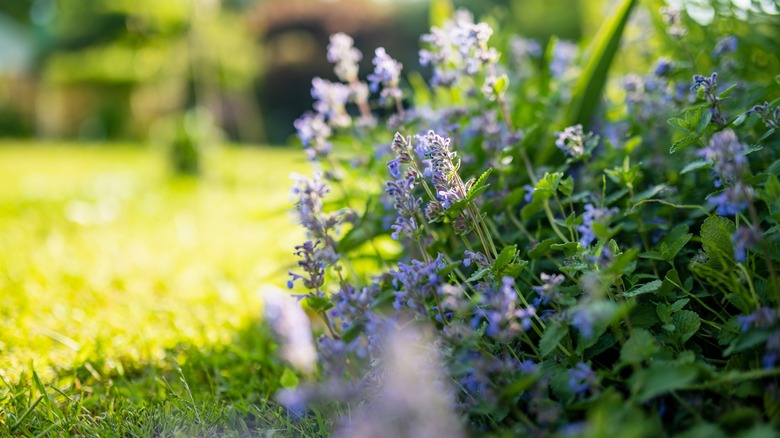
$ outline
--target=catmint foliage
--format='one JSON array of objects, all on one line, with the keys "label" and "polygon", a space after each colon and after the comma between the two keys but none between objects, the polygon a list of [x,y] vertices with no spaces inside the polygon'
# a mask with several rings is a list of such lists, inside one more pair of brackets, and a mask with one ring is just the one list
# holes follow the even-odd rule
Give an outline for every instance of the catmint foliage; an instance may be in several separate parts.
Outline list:
[{"label": "catmint foliage", "polygon": [[[660,436],[683,434],[757,434],[777,423],[774,407],[780,399],[777,365],[780,360],[780,232],[780,153],[776,147],[779,113],[773,72],[734,64],[743,59],[775,59],[738,26],[701,28],[682,11],[666,8],[653,21],[663,27],[655,34],[649,16],[641,26],[642,46],[621,37],[631,61],[605,72],[596,56],[602,47],[552,39],[549,47],[492,28],[461,9],[421,37],[420,64],[432,70],[430,89],[407,88],[401,65],[381,47],[374,48],[373,69],[362,78],[356,66],[361,57],[350,36],[334,34],[327,55],[340,82],[314,79],[313,107],[294,124],[317,176],[295,178],[296,218],[307,234],[288,282],[312,316],[317,366],[301,367],[299,386],[279,391],[277,400],[303,421],[315,418],[338,436],[497,436],[599,436],[613,434]],[[592,88],[580,82],[606,73],[606,91],[592,100],[594,117],[569,127],[572,110]],[[509,56],[503,59],[491,44],[507,44]],[[694,69],[709,66],[723,74],[698,75]],[[278,332],[281,357],[288,341]]]}]

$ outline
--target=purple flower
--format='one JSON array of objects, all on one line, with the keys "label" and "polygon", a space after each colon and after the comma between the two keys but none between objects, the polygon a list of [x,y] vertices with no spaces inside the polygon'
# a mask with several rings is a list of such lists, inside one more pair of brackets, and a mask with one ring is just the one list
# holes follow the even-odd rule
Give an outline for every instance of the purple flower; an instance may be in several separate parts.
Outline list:
[{"label": "purple flower", "polygon": [[426,47],[419,52],[421,66],[432,66],[434,70],[432,81],[433,85],[450,87],[463,75],[472,76],[495,64],[499,57],[499,53],[493,48],[486,46],[493,30],[485,23],[474,24],[472,14],[462,10],[457,10],[453,20],[446,21],[442,28],[432,27],[430,33],[422,36],[421,40]]},{"label": "purple flower", "polygon": [[765,124],[768,127],[776,129],[780,128],[780,106],[776,105],[773,108],[768,102],[764,102],[764,104],[752,106],[752,109],[747,112],[748,115],[755,113]]},{"label": "purple flower", "polygon": [[585,151],[585,142],[590,138],[591,134],[585,135],[581,124],[576,125],[565,128],[563,132],[555,132],[556,138],[555,144],[561,151],[570,156],[576,158],[582,156]]},{"label": "purple flower", "polygon": [[440,295],[443,281],[438,272],[446,266],[443,255],[439,254],[437,258],[428,263],[413,259],[409,264],[399,262],[397,270],[391,270],[390,275],[395,289],[396,289],[394,306],[398,309],[407,307],[423,315],[427,314],[426,303],[434,294]]},{"label": "purple flower", "polygon": [[569,389],[577,395],[581,395],[589,390],[594,391],[598,384],[597,376],[590,366],[580,361],[574,368],[569,370]]},{"label": "purple flower", "polygon": [[752,324],[753,327],[761,329],[770,327],[774,325],[778,318],[776,312],[772,309],[768,307],[759,307],[754,313],[747,315],[737,317],[738,321],[741,325],[741,331],[746,332]]},{"label": "purple flower", "polygon": [[560,274],[556,274],[550,275],[546,273],[541,273],[540,278],[544,283],[540,286],[533,287],[533,290],[540,296],[533,301],[535,306],[547,305],[554,299],[558,297],[558,288],[565,280],[564,276]]},{"label": "purple flower", "polygon": [[730,129],[725,129],[713,135],[707,147],[697,151],[696,155],[706,159],[712,163],[713,169],[716,174],[716,187],[718,187],[723,183],[730,185],[734,184],[740,178],[747,168],[747,159],[745,156],[746,146],[740,142],[735,133]]},{"label": "purple flower", "polygon": [[320,114],[315,114],[307,112],[293,123],[297,131],[297,134],[304,146],[309,160],[314,161],[321,158],[326,157],[333,147],[327,140],[332,133],[330,126],[325,122],[324,117]]},{"label": "purple flower", "polygon": [[345,108],[345,106],[350,97],[351,91],[350,86],[340,83],[336,83],[317,77],[312,80],[312,86],[311,95],[315,99],[314,108],[317,112],[323,116],[331,126],[340,127],[345,127],[351,125],[351,119]]},{"label": "purple flower", "polygon": [[465,250],[464,253],[466,257],[463,261],[464,266],[469,267],[473,262],[479,270],[485,267],[489,264],[487,257],[482,253],[478,251],[476,252],[472,252],[468,250]]},{"label": "purple flower", "polygon": [[450,139],[439,136],[434,131],[430,131],[424,138],[426,154],[430,160],[429,167],[432,181],[439,200],[444,208],[447,208],[459,200],[463,198],[463,194],[457,186],[457,166],[452,162],[456,155],[455,152],[450,151]]},{"label": "purple flower", "polygon": [[661,77],[666,77],[670,75],[674,67],[674,63],[666,57],[662,57],[657,60],[654,72],[655,75]]},{"label": "purple flower", "polygon": [[592,228],[594,223],[600,223],[606,225],[612,215],[617,214],[618,210],[614,208],[609,209],[605,208],[597,208],[590,204],[585,204],[585,211],[582,216],[583,220],[581,224],[577,228],[580,234],[580,244],[584,247],[589,247],[596,238],[596,236]]},{"label": "purple flower", "polygon": [[399,87],[400,76],[402,68],[402,64],[389,56],[386,52],[384,48],[381,47],[376,49],[375,55],[373,62],[375,69],[373,73],[368,76],[369,84],[371,91],[377,92],[381,83],[383,88],[380,97],[382,103],[386,103],[400,101],[403,96]]},{"label": "purple flower", "polygon": [[717,72],[713,72],[710,77],[706,77],[701,75],[693,75],[693,84],[690,90],[697,91],[701,90],[704,94],[706,99],[711,103],[717,101],[717,95],[716,97],[717,87]]},{"label": "purple flower", "polygon": [[562,78],[576,57],[578,52],[578,48],[576,44],[570,41],[562,40],[558,40],[553,49],[553,55],[550,64],[550,71],[553,76],[560,79]]},{"label": "purple flower", "polygon": [[727,36],[718,41],[712,53],[712,57],[717,59],[722,57],[729,53],[734,53],[737,49],[737,38],[732,35],[731,36]]},{"label": "purple flower", "polygon": [[763,238],[762,230],[752,227],[740,226],[734,233],[732,236],[732,242],[734,245],[734,253],[735,259],[739,262],[745,262],[747,255],[747,249],[752,248],[759,244]]},{"label": "purple flower", "polygon": [[682,12],[678,9],[670,7],[662,7],[660,11],[665,24],[668,26],[667,30],[667,34],[675,38],[682,38],[687,34],[687,30],[682,23]]},{"label": "purple flower", "polygon": [[330,41],[327,52],[327,58],[329,62],[337,64],[334,69],[337,76],[344,82],[351,83],[357,79],[358,71],[358,62],[362,59],[362,55],[360,51],[353,47],[354,42],[352,38],[344,33],[339,32],[330,36]]},{"label": "purple flower", "polygon": [[314,346],[309,319],[306,314],[293,297],[276,290],[271,290],[264,293],[264,312],[265,320],[269,322],[274,332],[281,340],[280,356],[296,368],[307,373],[313,372],[316,368],[317,354]]},{"label": "purple flower", "polygon": [[391,236],[394,240],[398,240],[401,234],[414,238],[419,228],[416,220],[417,214],[421,212],[422,201],[411,193],[415,183],[414,177],[410,175],[402,179],[386,182],[386,191],[394,201],[393,207],[395,208],[397,214],[395,222],[391,227],[394,231]]},{"label": "purple flower", "polygon": [[729,187],[717,195],[709,197],[709,200],[717,207],[716,210],[719,215],[726,216],[735,215],[747,208],[753,196],[754,192],[752,188],[739,181],[735,186]]}]

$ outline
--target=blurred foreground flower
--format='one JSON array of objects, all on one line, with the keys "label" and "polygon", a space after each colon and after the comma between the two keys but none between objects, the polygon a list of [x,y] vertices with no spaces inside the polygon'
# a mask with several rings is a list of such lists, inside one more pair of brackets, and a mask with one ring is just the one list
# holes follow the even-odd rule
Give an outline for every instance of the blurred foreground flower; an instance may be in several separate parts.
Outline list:
[{"label": "blurred foreground flower", "polygon": [[264,316],[280,341],[280,356],[296,368],[305,373],[311,373],[315,371],[316,367],[317,354],[314,346],[309,319],[295,298],[277,289],[268,289],[263,292],[264,306]]},{"label": "blurred foreground flower", "polygon": [[415,329],[406,329],[391,333],[385,341],[382,363],[378,371],[380,384],[376,392],[359,408],[351,412],[351,419],[333,435],[342,438],[401,437],[424,438],[442,437],[455,438],[464,436],[460,423],[454,412],[454,393],[447,385],[448,379],[445,375],[431,338]]}]

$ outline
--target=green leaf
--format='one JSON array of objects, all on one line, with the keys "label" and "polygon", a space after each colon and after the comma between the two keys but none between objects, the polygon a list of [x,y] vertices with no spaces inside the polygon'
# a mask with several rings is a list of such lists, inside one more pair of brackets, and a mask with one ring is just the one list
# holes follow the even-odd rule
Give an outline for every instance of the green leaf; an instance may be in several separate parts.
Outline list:
[{"label": "green leaf", "polygon": [[684,174],[699,169],[712,167],[709,162],[704,160],[697,160],[690,163],[683,168],[680,172],[680,174]]},{"label": "green leaf", "polygon": [[620,360],[625,364],[634,364],[643,362],[653,356],[659,349],[657,342],[651,333],[644,329],[638,328],[633,330],[631,337],[625,343],[621,349]]},{"label": "green leaf", "polygon": [[490,269],[488,268],[483,268],[473,273],[467,280],[469,282],[474,282],[479,280],[485,277],[486,275],[490,273]]},{"label": "green leaf", "polygon": [[678,118],[667,118],[667,124],[681,132],[685,134],[689,134],[691,132],[691,128],[686,120]]},{"label": "green leaf", "polygon": [[706,128],[709,124],[711,120],[712,116],[712,112],[708,110],[702,110],[699,115],[696,125],[696,135],[701,136]]},{"label": "green leaf", "polygon": [[549,355],[556,348],[558,344],[568,333],[568,326],[556,324],[552,324],[547,326],[539,342],[540,353],[541,353],[543,357]]},{"label": "green leaf", "polygon": [[341,337],[344,342],[348,344],[357,338],[362,332],[364,327],[362,323],[356,323],[351,325],[347,330],[342,333]]},{"label": "green leaf", "polygon": [[755,346],[765,343],[772,331],[767,330],[762,330],[752,329],[738,335],[723,353],[724,356],[726,356],[743,351]]},{"label": "green leaf", "polygon": [[528,251],[528,257],[535,259],[539,258],[546,255],[550,252],[552,245],[560,240],[556,238],[548,238],[538,243],[532,249]]},{"label": "green leaf", "polygon": [[333,307],[333,304],[329,297],[323,297],[311,295],[307,295],[305,299],[308,306],[312,311],[319,313],[323,312]]},{"label": "green leaf", "polygon": [[718,262],[730,262],[733,258],[733,245],[731,241],[731,237],[736,228],[734,222],[727,218],[716,216],[711,216],[704,221],[701,227],[700,233],[704,250],[711,262],[717,266],[722,264]]},{"label": "green leaf", "polygon": [[673,154],[678,151],[683,149],[697,141],[699,137],[695,134],[690,134],[674,142],[670,150],[670,154]]},{"label": "green leaf", "polygon": [[687,364],[666,363],[662,364],[656,364],[647,369],[639,371],[633,375],[631,379],[633,392],[637,393],[639,402],[644,402],[663,394],[679,389],[683,388],[695,381],[698,375],[698,367],[694,364]]},{"label": "green leaf", "polygon": [[561,180],[558,189],[560,192],[566,196],[570,196],[573,192],[574,184],[573,178],[570,176]]},{"label": "green leaf", "polygon": [[500,271],[502,275],[510,276],[515,278],[518,277],[528,263],[527,261],[523,260],[518,261],[510,264],[505,267]]},{"label": "green leaf", "polygon": [[496,259],[494,266],[494,269],[497,273],[502,268],[507,265],[513,260],[516,253],[517,249],[516,245],[512,245],[506,247],[501,251]]},{"label": "green leaf", "polygon": [[680,344],[684,344],[689,339],[697,332],[701,324],[701,320],[698,314],[692,311],[686,310],[682,310],[672,314],[672,320],[675,327],[674,333],[680,340]]},{"label": "green leaf", "polygon": [[676,312],[682,310],[686,304],[691,300],[687,298],[683,299],[682,299],[675,301],[672,305],[671,310],[672,312]]},{"label": "green leaf", "polygon": [[292,370],[288,368],[285,368],[280,377],[280,383],[282,387],[287,388],[293,388],[298,386],[299,380],[298,378]]},{"label": "green leaf", "polygon": [[633,297],[644,294],[656,292],[660,288],[662,284],[662,280],[655,280],[645,284],[624,293],[623,292],[623,296],[627,298]]},{"label": "green leaf", "polygon": [[555,250],[562,250],[566,257],[571,257],[578,253],[580,246],[579,242],[574,241],[563,244],[558,244],[554,243],[550,245],[550,249]]},{"label": "green leaf", "polygon": [[459,266],[460,266],[462,262],[458,261],[449,264],[440,270],[438,271],[438,275],[443,278],[446,277],[452,272]]},{"label": "green leaf", "polygon": [[633,9],[637,5],[637,0],[624,0],[614,7],[614,13],[604,23],[587,49],[584,68],[573,88],[571,101],[565,113],[565,123],[567,127],[579,123],[585,125],[589,123],[596,109],[600,107],[599,100],[606,82],[612,62],[619,49],[621,37]]},{"label": "green leaf", "polygon": [[474,200],[477,196],[486,190],[489,185],[486,185],[486,181],[489,176],[492,172],[493,168],[488,168],[477,180],[469,189],[467,193],[466,199],[470,201]]}]

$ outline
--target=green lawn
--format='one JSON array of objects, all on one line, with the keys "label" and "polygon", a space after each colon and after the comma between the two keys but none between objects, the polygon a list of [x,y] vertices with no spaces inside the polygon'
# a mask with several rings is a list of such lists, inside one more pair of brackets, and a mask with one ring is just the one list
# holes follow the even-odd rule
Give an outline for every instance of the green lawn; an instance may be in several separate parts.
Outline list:
[{"label": "green lawn", "polygon": [[[116,145],[109,147],[0,143],[0,376],[0,433],[23,436],[77,434],[106,436],[301,434],[280,409],[265,402],[277,387],[282,365],[268,358],[271,340],[260,323],[262,288],[285,286],[293,246],[304,237],[289,215],[289,172],[309,172],[300,152],[275,149],[221,149],[208,158],[206,175],[199,180],[170,177],[162,152],[150,148]],[[311,434],[324,425],[309,424]]]}]

